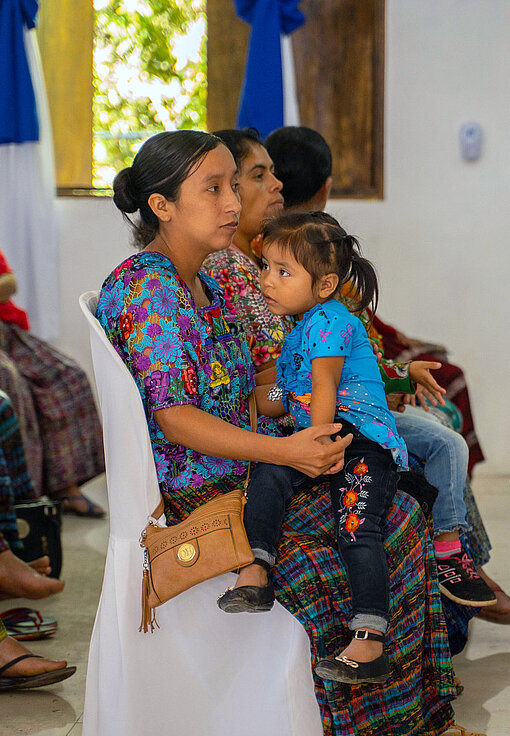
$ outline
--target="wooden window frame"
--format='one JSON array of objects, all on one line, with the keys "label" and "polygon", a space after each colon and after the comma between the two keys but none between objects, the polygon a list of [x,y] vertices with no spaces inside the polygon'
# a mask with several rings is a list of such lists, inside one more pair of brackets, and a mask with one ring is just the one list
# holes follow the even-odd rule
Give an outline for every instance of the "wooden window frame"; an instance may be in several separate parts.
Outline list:
[{"label": "wooden window frame", "polygon": [[[322,132],[331,146],[334,158],[332,196],[338,198],[382,199],[384,194],[384,78],[385,0],[303,0],[300,5],[308,21],[292,35],[295,55],[301,122]],[[111,195],[111,189],[100,189],[92,187],[93,103],[92,65],[94,26],[93,0],[53,0],[40,6],[38,35],[52,121],[58,196],[98,197]],[[208,91],[207,114],[209,130],[234,127],[243,74],[250,27],[236,17],[232,0],[208,0]],[[350,85],[338,81],[339,60],[346,59],[344,69],[351,63],[359,64],[362,56],[366,67],[364,74],[356,74],[358,67],[352,66],[354,84],[352,94],[358,94],[357,106],[349,118]],[[363,24],[365,18],[370,18],[370,32],[351,33],[348,24]],[[329,12],[343,27],[330,29],[319,16]],[[331,85],[335,88],[336,108],[330,112],[329,105],[320,104],[321,99],[331,99]],[[325,106],[332,116],[338,115],[340,134],[331,123],[326,124]],[[361,137],[366,136],[362,144],[350,145],[352,139]]]},{"label": "wooden window frame", "polygon": [[[384,92],[385,0],[302,0],[300,7],[307,19],[304,25],[292,35],[301,123],[322,133],[332,148],[333,160],[333,183],[331,196],[338,198],[382,199],[384,195]],[[249,27],[235,16],[232,0],[208,0],[208,126],[210,130],[234,127],[249,35]],[[350,77],[341,78],[345,69]]]}]

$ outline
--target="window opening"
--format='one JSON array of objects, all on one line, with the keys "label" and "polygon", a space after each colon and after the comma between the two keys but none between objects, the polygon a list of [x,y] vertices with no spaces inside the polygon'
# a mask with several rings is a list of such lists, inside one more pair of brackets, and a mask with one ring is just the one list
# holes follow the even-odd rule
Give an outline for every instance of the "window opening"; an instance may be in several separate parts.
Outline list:
[{"label": "window opening", "polygon": [[206,0],[94,0],[95,28],[94,49],[93,144],[92,185],[98,189],[110,186],[116,173],[129,164],[144,140],[157,132],[180,129],[206,129],[207,77],[206,52]]}]

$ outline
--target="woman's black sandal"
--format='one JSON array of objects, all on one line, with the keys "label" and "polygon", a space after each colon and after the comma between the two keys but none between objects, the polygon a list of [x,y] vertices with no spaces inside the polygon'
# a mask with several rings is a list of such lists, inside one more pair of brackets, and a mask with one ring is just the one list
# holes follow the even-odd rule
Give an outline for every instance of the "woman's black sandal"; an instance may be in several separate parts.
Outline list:
[{"label": "woman's black sandal", "polygon": [[[339,658],[320,660],[315,667],[315,673],[323,679],[353,684],[368,683],[384,683],[390,677],[390,667],[387,655],[383,652],[379,657],[369,662],[357,662],[344,656]],[[381,634],[374,634],[359,628],[354,635],[355,639],[379,641],[384,643],[385,637]]]}]

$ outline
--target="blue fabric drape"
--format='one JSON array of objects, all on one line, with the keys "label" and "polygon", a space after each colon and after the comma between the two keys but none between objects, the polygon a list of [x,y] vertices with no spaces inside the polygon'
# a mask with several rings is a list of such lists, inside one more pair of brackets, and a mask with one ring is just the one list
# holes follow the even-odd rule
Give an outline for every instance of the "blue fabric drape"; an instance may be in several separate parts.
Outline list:
[{"label": "blue fabric drape", "polygon": [[38,8],[38,0],[0,0],[0,143],[20,143],[26,141],[37,141],[39,137],[39,130],[34,92],[23,38],[24,28],[32,29],[35,25]]},{"label": "blue fabric drape", "polygon": [[280,43],[280,34],[289,34],[298,28],[306,20],[297,7],[299,0],[234,0],[236,11],[239,17],[252,25],[245,74],[238,113],[237,128],[252,126],[257,128],[264,139],[272,130],[283,126],[283,89],[282,66]]}]

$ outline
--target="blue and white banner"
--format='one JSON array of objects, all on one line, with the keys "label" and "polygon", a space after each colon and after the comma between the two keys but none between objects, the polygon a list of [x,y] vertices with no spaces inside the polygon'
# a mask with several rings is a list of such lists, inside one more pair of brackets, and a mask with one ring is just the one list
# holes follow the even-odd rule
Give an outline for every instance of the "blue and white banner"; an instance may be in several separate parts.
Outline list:
[{"label": "blue and white banner", "polygon": [[252,27],[248,50],[245,73],[238,113],[237,128],[254,126],[264,139],[272,131],[284,125],[299,125],[299,119],[292,49],[290,34],[302,25],[305,19],[298,7],[299,0],[234,0],[237,14],[243,20],[250,23]]},{"label": "blue and white banner", "polygon": [[43,75],[34,27],[39,4],[33,0],[0,0],[0,246],[15,274],[19,286],[14,300],[28,312],[32,331],[40,337],[49,340],[57,340],[59,328],[59,277],[57,232],[55,206],[55,179],[51,128]]}]

